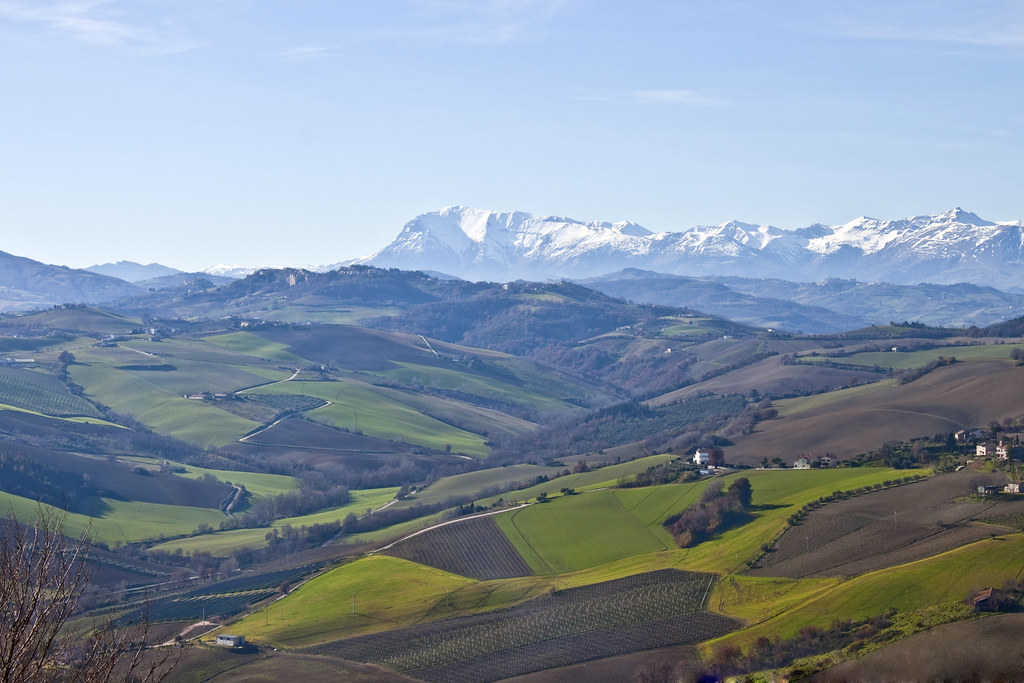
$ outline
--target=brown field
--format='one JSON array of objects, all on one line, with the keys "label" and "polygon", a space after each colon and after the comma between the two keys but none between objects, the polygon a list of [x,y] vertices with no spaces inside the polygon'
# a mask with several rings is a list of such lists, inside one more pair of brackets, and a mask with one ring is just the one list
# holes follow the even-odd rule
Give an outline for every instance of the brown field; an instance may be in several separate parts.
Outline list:
[{"label": "brown field", "polygon": [[434,567],[449,572],[483,580],[529,576],[534,573],[491,516],[486,516],[441,526],[402,541],[384,551],[386,554]]},{"label": "brown field", "polygon": [[691,646],[674,646],[649,650],[585,662],[570,666],[556,668],[506,679],[499,683],[562,683],[566,681],[587,681],[587,683],[618,683],[631,680],[636,673],[648,667],[657,667],[666,663],[674,667],[680,664],[691,670],[700,670],[701,662],[695,648]]},{"label": "brown field", "polygon": [[787,530],[775,545],[775,550],[765,555],[759,568],[750,571],[751,575],[794,578],[856,575],[921,559],[1006,531],[1001,528],[975,522],[980,518],[1024,512],[1024,501],[976,500],[956,500],[970,494],[977,473],[964,471],[934,476],[916,483],[862,494],[826,505],[814,511],[800,524]]},{"label": "brown field", "polygon": [[752,390],[771,395],[786,395],[821,392],[878,380],[885,376],[867,370],[857,371],[804,364],[792,365],[783,365],[780,357],[774,356],[718,377],[662,395],[646,402],[649,406],[659,406],[680,401],[703,392],[710,392],[721,395],[737,393],[748,394]]},{"label": "brown field", "polygon": [[304,683],[332,683],[339,680],[370,683],[403,683],[416,680],[374,665],[347,661],[329,657],[292,654],[269,650],[257,651],[253,648],[246,652],[232,651],[226,648],[204,647],[193,647],[188,649],[175,671],[166,679],[167,683],[194,683],[207,682],[226,683],[290,681],[300,680]]},{"label": "brown field", "polygon": [[1003,419],[1020,417],[1024,408],[1024,367],[1017,367],[1006,361],[971,361],[940,368],[913,382],[900,386],[890,380],[829,394],[779,402],[780,417],[760,423],[753,434],[737,437],[725,453],[730,462],[755,465],[764,457],[780,457],[789,462],[803,455],[820,456],[830,453],[833,457],[846,458],[877,448],[885,442],[946,433]]},{"label": "brown field", "polygon": [[858,659],[846,662],[806,679],[815,683],[845,682],[930,681],[1024,681],[1024,651],[1021,647],[1021,634],[1024,629],[1024,614],[1001,614],[980,619],[943,625],[928,631],[916,634]]}]

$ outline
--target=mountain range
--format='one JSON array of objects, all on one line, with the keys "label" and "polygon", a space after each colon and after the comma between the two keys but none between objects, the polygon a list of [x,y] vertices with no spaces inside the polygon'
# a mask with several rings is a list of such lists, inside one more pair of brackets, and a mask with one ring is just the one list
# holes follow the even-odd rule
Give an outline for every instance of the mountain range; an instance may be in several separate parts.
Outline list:
[{"label": "mountain range", "polygon": [[943,284],[966,282],[1024,292],[1024,221],[992,222],[957,207],[937,215],[888,220],[861,217],[839,226],[817,224],[795,230],[732,221],[716,226],[698,226],[682,232],[652,232],[634,223],[583,222],[561,217],[538,217],[524,212],[497,212],[456,206],[418,216],[408,223],[390,245],[354,263],[406,269],[430,269],[469,279],[507,280],[593,277],[630,268],[680,275],[764,277],[809,282],[830,277],[909,284],[924,282]]}]

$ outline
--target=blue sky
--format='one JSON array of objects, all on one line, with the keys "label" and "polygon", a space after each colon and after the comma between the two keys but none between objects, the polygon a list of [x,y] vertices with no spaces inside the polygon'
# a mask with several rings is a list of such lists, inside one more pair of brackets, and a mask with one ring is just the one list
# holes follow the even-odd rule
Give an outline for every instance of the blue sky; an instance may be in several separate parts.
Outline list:
[{"label": "blue sky", "polygon": [[842,223],[861,215],[894,219],[961,206],[992,220],[1024,219],[1024,2],[840,1],[526,0],[0,0],[0,218],[5,252],[77,267],[123,259],[195,269],[219,263],[290,265],[331,263],[369,253],[389,243],[411,217],[453,204],[609,221],[632,220],[658,232],[736,219],[794,229],[815,222]]}]

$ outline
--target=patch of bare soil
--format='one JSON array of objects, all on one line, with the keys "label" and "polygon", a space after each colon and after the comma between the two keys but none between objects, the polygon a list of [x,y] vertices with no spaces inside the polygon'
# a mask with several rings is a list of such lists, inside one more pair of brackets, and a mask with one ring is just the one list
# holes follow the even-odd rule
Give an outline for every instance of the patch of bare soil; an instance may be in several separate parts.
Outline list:
[{"label": "patch of bare soil", "polygon": [[1024,511],[1024,501],[980,500],[969,498],[976,473],[962,471],[932,477],[913,484],[867,493],[826,505],[812,512],[802,523],[787,530],[751,573],[758,576],[778,576],[794,578],[856,575],[925,558],[1009,530],[977,521],[984,518]]},{"label": "patch of bare soil", "polygon": [[847,682],[930,681],[1024,681],[1024,650],[1021,646],[1021,634],[1024,629],[1024,614],[1002,614],[975,620],[944,625],[909,637],[858,659],[843,663],[806,679],[815,683]]},{"label": "patch of bare soil", "polygon": [[647,667],[656,667],[666,664],[674,669],[681,664],[686,668],[695,671],[701,670],[701,661],[694,646],[675,646],[650,650],[590,661],[570,666],[560,667],[506,679],[499,683],[562,683],[566,681],[586,681],[590,683],[618,683],[631,680],[633,675]]},{"label": "patch of bare soil", "polygon": [[849,458],[876,448],[885,442],[952,432],[959,429],[1019,416],[1020,407],[1024,402],[1024,366],[1016,367],[1004,361],[972,361],[939,368],[915,381],[902,385],[888,383],[872,385],[869,389],[831,395],[827,399],[803,401],[801,411],[759,423],[754,433],[735,438],[727,453],[730,463],[755,464],[764,457],[791,460],[798,455],[818,456],[829,453],[835,458]]}]

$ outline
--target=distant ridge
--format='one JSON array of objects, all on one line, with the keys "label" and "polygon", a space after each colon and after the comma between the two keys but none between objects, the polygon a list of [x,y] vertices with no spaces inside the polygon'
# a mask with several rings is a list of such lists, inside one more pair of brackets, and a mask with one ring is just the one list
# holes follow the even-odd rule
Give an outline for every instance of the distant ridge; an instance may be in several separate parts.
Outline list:
[{"label": "distant ridge", "polygon": [[179,274],[179,270],[156,263],[152,263],[145,265],[130,261],[123,260],[116,262],[90,266],[84,270],[117,278],[134,283]]},{"label": "distant ridge", "polygon": [[370,256],[354,261],[375,266],[438,271],[473,280],[551,279],[592,277],[631,268],[681,275],[705,275],[779,278],[806,282],[832,277],[903,284],[968,282],[1008,289],[1024,289],[1024,221],[992,222],[958,207],[940,214],[888,220],[861,217],[839,226],[817,224],[795,230],[732,221],[714,226],[698,226],[682,232],[653,233],[634,223],[583,222],[561,217],[540,217],[522,212],[498,212],[455,206],[420,215],[406,224],[392,243]]}]

